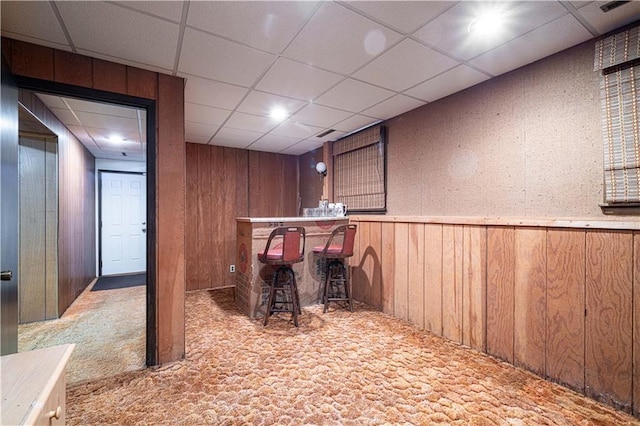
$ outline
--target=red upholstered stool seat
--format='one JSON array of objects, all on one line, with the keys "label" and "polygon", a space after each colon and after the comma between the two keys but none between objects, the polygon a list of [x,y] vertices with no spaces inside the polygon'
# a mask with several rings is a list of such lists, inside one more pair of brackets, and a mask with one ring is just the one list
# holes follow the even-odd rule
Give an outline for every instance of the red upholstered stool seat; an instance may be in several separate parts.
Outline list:
[{"label": "red upholstered stool seat", "polygon": [[[335,228],[325,246],[317,246],[313,248],[313,252],[317,255],[325,258],[326,265],[325,274],[325,283],[323,295],[324,311],[326,313],[330,301],[344,301],[348,302],[350,311],[353,311],[348,269],[345,264],[344,259],[353,256],[353,251],[357,226],[355,225],[345,225]],[[335,243],[334,241],[342,238],[342,243]]]},{"label": "red upholstered stool seat", "polygon": [[273,230],[268,239],[265,249],[258,253],[258,260],[262,263],[276,267],[269,290],[269,296],[264,321],[264,326],[268,324],[269,317],[274,313],[283,312],[291,312],[294,325],[298,326],[297,316],[301,311],[297,285],[292,265],[304,261],[305,229],[302,227],[281,227]]}]

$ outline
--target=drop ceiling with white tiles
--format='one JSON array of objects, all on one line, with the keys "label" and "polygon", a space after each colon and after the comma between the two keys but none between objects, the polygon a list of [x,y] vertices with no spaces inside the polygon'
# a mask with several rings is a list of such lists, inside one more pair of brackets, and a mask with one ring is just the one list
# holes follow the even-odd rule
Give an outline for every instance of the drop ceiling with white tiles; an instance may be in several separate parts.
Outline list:
[{"label": "drop ceiling with white tiles", "polygon": [[[600,7],[610,2],[570,1],[251,1],[231,1],[17,2],[1,1],[1,27],[3,36],[185,78],[185,129],[187,142],[299,155],[360,128],[400,114],[601,35],[640,19],[640,1],[627,3],[606,13]],[[88,106],[75,100],[43,95],[42,99],[98,157],[109,158],[127,151],[130,147],[108,145],[107,134],[121,132],[136,153],[144,149],[144,117],[139,111],[100,104]],[[486,9],[500,9],[506,21],[501,33],[485,39],[469,31],[469,25]],[[269,115],[273,107],[285,108],[288,117],[278,122]]]}]

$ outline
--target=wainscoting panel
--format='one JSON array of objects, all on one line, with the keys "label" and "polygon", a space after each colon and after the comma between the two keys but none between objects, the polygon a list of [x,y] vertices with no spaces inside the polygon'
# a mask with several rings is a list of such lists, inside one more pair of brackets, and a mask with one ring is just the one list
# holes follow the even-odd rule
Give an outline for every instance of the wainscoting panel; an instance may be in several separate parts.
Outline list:
[{"label": "wainscoting panel", "polygon": [[[380,216],[352,216],[351,221],[359,226],[358,246],[351,265],[355,298],[430,332],[489,354],[620,409],[639,415],[640,394],[640,223],[615,221],[529,220],[513,219],[435,218]],[[382,300],[372,297],[373,288],[382,295]],[[379,276],[380,289],[374,284]],[[377,260],[368,263],[363,257]]]}]

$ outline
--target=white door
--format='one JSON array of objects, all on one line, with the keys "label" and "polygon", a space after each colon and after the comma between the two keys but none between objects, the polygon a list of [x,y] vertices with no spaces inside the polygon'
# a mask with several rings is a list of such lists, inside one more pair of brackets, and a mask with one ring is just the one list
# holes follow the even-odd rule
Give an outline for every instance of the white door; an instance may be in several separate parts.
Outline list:
[{"label": "white door", "polygon": [[141,174],[100,172],[101,186],[101,275],[109,275],[142,272],[146,271],[146,177]]}]

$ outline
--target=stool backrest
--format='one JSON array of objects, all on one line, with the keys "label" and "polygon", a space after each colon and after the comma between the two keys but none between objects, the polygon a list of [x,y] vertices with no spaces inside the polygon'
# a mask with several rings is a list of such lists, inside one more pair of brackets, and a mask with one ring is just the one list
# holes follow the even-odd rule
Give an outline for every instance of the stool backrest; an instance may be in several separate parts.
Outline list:
[{"label": "stool backrest", "polygon": [[324,248],[323,253],[326,255],[329,249],[332,245],[333,239],[341,235],[343,236],[342,246],[340,254],[345,257],[353,256],[354,250],[355,234],[356,236],[357,225],[349,224],[351,225],[343,225],[339,226],[333,230],[331,235]]},{"label": "stool backrest", "polygon": [[268,239],[261,261],[266,260],[267,254],[271,249],[271,245],[275,244],[274,239],[282,236],[282,253],[280,261],[294,263],[302,261],[304,257],[305,240],[306,236],[304,227],[279,227],[272,231]]},{"label": "stool backrest", "polygon": [[[305,230],[301,227],[288,227],[284,235],[283,248],[283,261],[294,261],[300,258],[304,257],[304,246]],[[302,245],[301,242],[301,236],[302,238]]]},{"label": "stool backrest", "polygon": [[345,236],[344,234],[342,253],[346,256],[353,256],[354,250],[355,234],[356,236],[357,225],[346,225],[344,230]]}]

